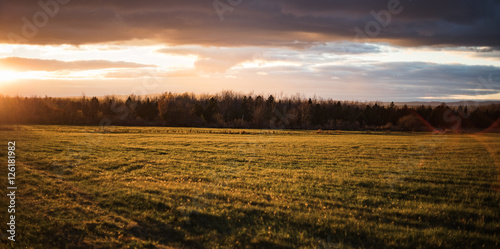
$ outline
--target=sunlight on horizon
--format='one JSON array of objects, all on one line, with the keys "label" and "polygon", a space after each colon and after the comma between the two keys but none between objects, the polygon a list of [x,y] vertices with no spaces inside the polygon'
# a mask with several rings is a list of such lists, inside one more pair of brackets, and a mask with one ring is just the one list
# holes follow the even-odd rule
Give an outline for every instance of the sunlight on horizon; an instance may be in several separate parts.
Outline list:
[{"label": "sunlight on horizon", "polygon": [[[391,89],[394,99],[400,99],[393,87],[378,88],[374,86],[397,81],[409,81],[413,80],[404,77],[404,73],[412,73],[406,68],[422,69],[422,64],[451,66],[462,65],[474,67],[500,67],[500,62],[494,57],[485,57],[471,50],[429,48],[424,47],[410,48],[395,46],[388,44],[357,44],[345,42],[319,45],[303,49],[285,48],[278,50],[271,47],[207,47],[195,45],[178,46],[158,45],[139,45],[93,44],[76,46],[72,45],[36,45],[0,44],[0,84],[24,81],[23,87],[12,84],[8,90],[4,90],[5,94],[29,92],[30,80],[42,80],[63,86],[60,81],[70,83],[74,80],[95,80],[95,82],[76,90],[68,86],[66,90],[56,89],[51,94],[57,96],[65,92],[74,92],[69,95],[78,95],[82,92],[98,87],[100,80],[137,81],[139,85],[143,77],[161,79],[165,82],[163,90],[175,84],[177,91],[192,91],[193,87],[205,89],[208,79],[224,79],[229,80],[210,85],[223,89],[230,89],[236,91],[247,91],[249,87],[246,82],[255,82],[251,90],[258,91],[270,85],[274,85],[273,91],[278,91],[280,84],[285,91],[306,92],[326,97],[340,93],[347,98],[372,98],[378,100],[387,98],[380,89]],[[453,94],[430,94],[444,97],[416,96],[412,99],[432,100],[437,99],[447,100],[456,99],[500,100],[498,94],[475,96],[471,95]],[[123,84],[117,84],[100,94],[105,95],[114,92],[124,92]],[[455,72],[442,71],[442,75],[450,79],[454,77]],[[441,80],[428,74],[421,74],[429,81]],[[403,63],[423,63],[418,65],[408,65]],[[404,71],[396,69],[402,64]],[[187,77],[190,83],[186,84]]]}]

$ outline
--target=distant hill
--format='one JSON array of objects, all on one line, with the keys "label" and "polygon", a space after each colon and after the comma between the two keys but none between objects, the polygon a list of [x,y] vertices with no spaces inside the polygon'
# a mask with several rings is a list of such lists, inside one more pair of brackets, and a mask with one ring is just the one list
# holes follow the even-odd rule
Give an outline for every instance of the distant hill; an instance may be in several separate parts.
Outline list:
[{"label": "distant hill", "polygon": [[418,101],[415,101],[411,102],[394,102],[396,106],[401,106],[405,105],[410,106],[423,106],[421,105],[428,106],[438,106],[444,103],[448,106],[453,107],[457,107],[461,105],[464,106],[485,106],[493,104],[500,104],[500,101],[466,101],[446,102],[442,102],[434,101],[430,102]]}]

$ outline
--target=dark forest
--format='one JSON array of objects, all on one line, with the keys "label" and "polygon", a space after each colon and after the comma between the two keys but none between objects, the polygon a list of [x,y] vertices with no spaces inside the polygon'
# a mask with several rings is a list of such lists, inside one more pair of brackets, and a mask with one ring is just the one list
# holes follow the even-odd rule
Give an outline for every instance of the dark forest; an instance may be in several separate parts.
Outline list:
[{"label": "dark forest", "polygon": [[213,95],[197,95],[189,93],[180,94],[166,93],[158,97],[146,97],[130,96],[126,100],[110,96],[101,98],[92,97],[68,98],[38,97],[14,97],[0,96],[0,124],[82,125],[107,126],[111,125],[130,126],[212,127],[217,128],[294,129],[351,130],[449,131],[458,132],[484,130],[498,127],[500,115],[500,104],[465,106],[448,106],[444,103],[437,106],[424,105],[413,106],[378,103],[371,103],[310,99],[296,97],[276,98],[272,95],[246,95],[228,91]]}]

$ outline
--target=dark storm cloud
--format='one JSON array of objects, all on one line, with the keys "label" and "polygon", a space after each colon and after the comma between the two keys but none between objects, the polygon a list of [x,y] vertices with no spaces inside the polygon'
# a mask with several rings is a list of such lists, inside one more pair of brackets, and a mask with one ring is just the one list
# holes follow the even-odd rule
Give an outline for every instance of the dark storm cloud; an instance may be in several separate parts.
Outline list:
[{"label": "dark storm cloud", "polygon": [[69,61],[71,62],[55,60],[47,60],[26,58],[14,57],[7,57],[5,58],[0,58],[0,67],[17,71],[47,71],[70,70],[92,70],[110,68],[133,68],[150,67],[154,67],[154,66],[128,62],[118,62],[102,60]]},{"label": "dark storm cloud", "polygon": [[[42,44],[77,44],[148,39],[171,44],[197,44],[215,46],[307,46],[313,43],[343,40],[353,40],[356,34],[354,27],[365,30],[366,24],[376,19],[369,12],[387,10],[388,2],[397,0],[361,0],[357,1],[337,0],[277,0],[273,1],[255,0],[242,0],[243,3],[224,13],[224,22],[220,21],[212,0],[152,0],[148,1],[114,0],[105,1],[97,0],[78,1],[59,0],[58,11],[51,7],[48,12],[54,16],[44,15],[43,8],[34,1],[21,0],[15,1],[1,0],[0,5],[0,42]],[[483,46],[500,47],[500,1],[496,0],[475,1],[471,0],[420,0],[416,1],[400,0],[403,12],[391,15],[391,22],[366,41],[384,41],[407,46],[439,45],[444,46]],[[56,3],[56,0],[40,0],[44,3]],[[37,23],[33,24],[33,17],[37,17]],[[226,4],[227,0],[216,0]]]}]

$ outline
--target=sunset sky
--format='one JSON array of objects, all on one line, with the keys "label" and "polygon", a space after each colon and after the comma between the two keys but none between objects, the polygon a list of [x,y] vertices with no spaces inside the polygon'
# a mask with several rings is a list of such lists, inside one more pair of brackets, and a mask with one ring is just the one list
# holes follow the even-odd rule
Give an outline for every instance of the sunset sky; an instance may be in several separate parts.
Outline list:
[{"label": "sunset sky", "polygon": [[87,96],[156,94],[168,91],[176,92],[213,93],[228,90],[244,93],[313,96],[343,100],[375,101],[425,101],[500,100],[500,0],[361,0],[357,1],[339,0],[172,0],[133,1],[129,0],[46,0],[36,1],[20,0],[12,1],[0,0],[0,94],[27,96]]}]

